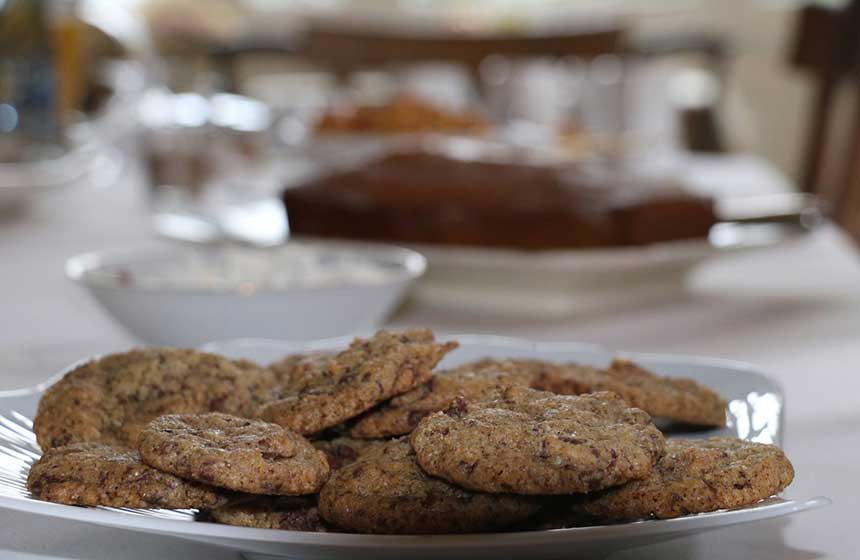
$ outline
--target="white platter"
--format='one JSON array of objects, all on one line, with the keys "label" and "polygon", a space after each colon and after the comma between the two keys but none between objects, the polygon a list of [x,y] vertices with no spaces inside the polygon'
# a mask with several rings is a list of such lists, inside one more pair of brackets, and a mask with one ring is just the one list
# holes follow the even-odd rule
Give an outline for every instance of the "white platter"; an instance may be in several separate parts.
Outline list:
[{"label": "white platter", "polygon": [[409,245],[428,259],[428,272],[416,287],[414,297],[435,307],[498,314],[541,317],[566,317],[624,308],[631,305],[659,301],[683,293],[689,275],[700,265],[714,259],[803,241],[811,231],[801,227],[779,224],[737,224],[725,223],[712,228],[710,239],[666,242],[643,246],[600,249],[570,249],[531,251],[496,248],[451,247],[436,245]]},{"label": "white platter", "polygon": [[[25,488],[27,470],[40,453],[31,429],[31,419],[46,384],[31,389],[0,393],[0,507],[48,517],[69,519],[133,531],[170,536],[224,546],[243,552],[247,558],[412,558],[540,558],[567,557],[575,550],[577,558],[604,557],[612,552],[738,524],[745,524],[829,505],[828,498],[793,499],[786,497],[775,497],[746,508],[690,516],[669,520],[655,520],[624,524],[544,531],[432,536],[390,536],[337,533],[315,533],[242,528],[194,521],[191,511],[127,510],[108,508],[83,508],[47,503],[31,498]],[[728,428],[683,435],[695,437],[727,433],[755,441],[781,443],[783,436],[784,399],[779,385],[749,365],[721,360],[663,355],[625,354],[669,376],[685,375],[711,386],[730,401]],[[574,344],[537,344],[515,339],[471,335],[451,337],[460,341],[462,346],[443,361],[443,367],[484,356],[540,356],[548,359],[577,361],[597,365],[604,364],[615,354],[598,346]],[[222,354],[268,362],[293,352],[342,347],[347,338],[305,343],[292,343],[250,339],[208,344],[205,348]]]}]

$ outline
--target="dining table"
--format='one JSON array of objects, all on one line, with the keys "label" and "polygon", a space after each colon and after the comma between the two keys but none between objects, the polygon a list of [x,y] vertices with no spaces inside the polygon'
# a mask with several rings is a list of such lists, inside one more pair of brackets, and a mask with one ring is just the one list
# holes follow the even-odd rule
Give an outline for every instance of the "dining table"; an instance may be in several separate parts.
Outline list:
[{"label": "dining table", "polygon": [[[833,502],[829,506],[791,516],[736,526],[616,553],[611,559],[654,558],[714,559],[741,558],[805,560],[854,558],[858,556],[857,511],[860,499],[860,459],[860,261],[856,245],[834,225],[826,223],[801,238],[762,249],[710,258],[693,271],[684,290],[656,302],[633,303],[602,312],[553,318],[496,314],[481,310],[441,308],[422,301],[409,301],[386,323],[388,327],[426,326],[440,333],[486,333],[543,341],[582,341],[625,351],[701,355],[750,362],[782,384],[786,400],[784,448],[797,473],[786,495],[801,498],[828,496]],[[109,185],[78,184],[50,192],[1,212],[0,222],[0,392],[36,385],[78,360],[143,344],[124,331],[81,288],[65,278],[64,259],[77,253],[147,242],[153,238],[145,181],[133,165]],[[240,558],[236,551],[179,539],[0,510],[0,557],[5,560],[102,559],[226,560]],[[784,189],[785,177],[764,162],[744,156],[688,160],[687,174],[706,183],[722,181],[735,187],[771,181]]]}]

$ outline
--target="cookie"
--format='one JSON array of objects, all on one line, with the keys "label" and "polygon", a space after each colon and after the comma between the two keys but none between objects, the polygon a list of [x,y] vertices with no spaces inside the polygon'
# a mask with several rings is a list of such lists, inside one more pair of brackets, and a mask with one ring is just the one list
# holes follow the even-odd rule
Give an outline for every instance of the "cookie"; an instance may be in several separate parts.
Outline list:
[{"label": "cookie", "polygon": [[460,400],[443,412],[437,412],[423,419],[410,437],[421,467],[430,474],[475,491],[524,494],[562,494],[591,492],[648,476],[665,448],[664,438],[645,412],[628,406],[619,396],[604,392],[578,396],[562,396],[520,387],[509,387],[497,400],[481,403],[470,403]]},{"label": "cookie", "polygon": [[726,420],[726,402],[711,390],[690,379],[664,377],[649,371],[628,360],[616,359],[606,368],[599,368],[573,363],[558,363],[535,359],[483,359],[461,366],[479,371],[491,368],[507,372],[521,380],[532,388],[567,395],[576,395],[602,391],[611,391],[623,397],[630,405],[641,409],[654,416],[694,425],[724,427]]},{"label": "cookie", "polygon": [[330,440],[317,440],[312,442],[313,446],[324,453],[327,459],[331,470],[335,471],[354,462],[363,454],[374,447],[384,442],[381,440],[369,440],[355,439],[347,437],[340,437]]},{"label": "cookie", "polygon": [[304,388],[286,386],[277,399],[261,409],[261,418],[295,430],[304,435],[314,434],[350,419],[395,396],[409,391],[430,378],[432,369],[446,353],[456,347],[456,343],[436,343],[430,330],[413,330],[400,333],[380,331],[368,339],[356,339],[349,348],[325,363],[323,367]]},{"label": "cookie", "polygon": [[139,449],[142,460],[151,466],[184,478],[227,489],[255,494],[296,495],[312,494],[318,491],[327,479],[330,471],[325,455],[296,433],[275,424],[217,413],[194,415],[165,415],[153,421],[139,434]]},{"label": "cookie", "polygon": [[[548,364],[537,375],[533,384],[534,388],[561,394],[574,395],[602,391],[611,391],[625,399],[630,405],[641,409],[654,416],[695,425],[720,427],[725,425],[727,403],[711,390],[690,379],[660,376],[628,360],[615,359],[606,370],[572,364]],[[534,368],[534,363],[524,365]]]},{"label": "cookie", "polygon": [[315,496],[253,496],[243,500],[210,510],[206,512],[216,522],[229,525],[257,528],[313,532],[323,532],[327,529],[320,515]]},{"label": "cookie", "polygon": [[612,522],[653,518],[666,519],[691,514],[750,505],[780,492],[792,482],[794,475],[793,467],[782,451],[776,446],[723,437],[700,440],[671,439],[667,443],[666,452],[649,477],[576,500],[570,512],[595,521]]},{"label": "cookie", "polygon": [[321,351],[307,354],[293,354],[269,365],[268,368],[274,375],[281,391],[299,391],[305,389],[315,383],[324,372],[325,368],[336,355],[334,352]]},{"label": "cookie", "polygon": [[[226,524],[258,528],[265,528],[300,531],[326,531],[327,527],[319,513],[316,496],[283,497],[253,496],[245,500],[218,508],[207,513],[217,522]],[[331,470],[335,471],[354,462],[365,452],[383,443],[371,440],[361,440],[344,437],[339,437],[331,440],[318,440],[311,442],[314,447],[325,454]]]},{"label": "cookie", "polygon": [[197,413],[215,411],[248,416],[258,409],[260,396],[275,383],[271,373],[248,362],[237,363],[222,357],[200,351],[165,348],[152,348],[111,355],[78,366],[49,388],[41,399],[34,422],[34,430],[42,450],[77,442],[97,442],[135,448],[138,433],[150,420],[167,413]]},{"label": "cookie", "polygon": [[428,382],[413,390],[393,398],[388,402],[360,417],[351,427],[349,433],[354,438],[382,438],[401,435],[410,433],[426,415],[446,409],[457,397],[462,397],[469,401],[484,400],[498,395],[503,388],[512,385],[529,386],[532,380],[531,372],[519,371],[514,368],[506,370],[491,361],[465,365],[451,370],[436,373]]},{"label": "cookie", "polygon": [[320,494],[319,507],[323,518],[339,528],[366,533],[395,534],[436,534],[477,532],[501,530],[539,511],[541,501],[532,497],[475,493],[459,488],[439,479],[428,476],[419,466],[409,442],[402,439],[386,442],[370,450],[353,463],[335,472]]},{"label": "cookie", "polygon": [[137,508],[204,508],[221,506],[227,502],[227,495],[209,486],[188,481],[145,465],[136,452],[96,443],[79,443],[49,450],[33,465],[29,473],[27,487],[37,498],[52,502],[74,505]]}]

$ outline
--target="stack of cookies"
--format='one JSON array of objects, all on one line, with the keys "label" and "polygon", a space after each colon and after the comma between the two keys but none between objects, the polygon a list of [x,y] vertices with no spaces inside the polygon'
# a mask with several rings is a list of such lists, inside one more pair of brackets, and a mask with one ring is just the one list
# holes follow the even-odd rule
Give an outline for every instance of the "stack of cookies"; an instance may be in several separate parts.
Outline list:
[{"label": "stack of cookies", "polygon": [[206,519],[240,526],[309,531],[345,531],[388,534],[431,534],[535,529],[677,516],[748,505],[782,491],[794,478],[791,464],[777,447],[727,438],[696,440],[667,439],[651,421],[651,415],[689,424],[715,427],[724,425],[726,403],[712,391],[692,381],[662,377],[625,360],[616,360],[603,369],[535,360],[482,360],[434,373],[435,365],[458,344],[437,342],[430,331],[380,332],[367,339],[358,339],[341,352],[289,356],[267,367],[191,350],[155,348],[113,355],[77,367],[44,394],[33,426],[44,455],[31,469],[27,484],[35,497],[63,504],[141,508],[195,508]]}]

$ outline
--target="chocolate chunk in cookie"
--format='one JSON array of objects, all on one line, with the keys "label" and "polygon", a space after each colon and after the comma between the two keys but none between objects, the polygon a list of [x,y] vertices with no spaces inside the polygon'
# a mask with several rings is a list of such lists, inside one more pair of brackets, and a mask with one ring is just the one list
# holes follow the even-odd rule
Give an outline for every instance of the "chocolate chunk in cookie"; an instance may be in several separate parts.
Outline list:
[{"label": "chocolate chunk in cookie", "polygon": [[232,490],[258,494],[287,495],[301,495],[317,493],[328,477],[330,470],[325,456],[301,436],[280,426],[257,420],[251,420],[218,413],[195,415],[167,415],[154,420],[140,433],[139,450],[144,462],[154,467],[181,477]]},{"label": "chocolate chunk in cookie", "polygon": [[584,518],[599,522],[613,522],[652,518],[667,519],[690,514],[747,506],[778,493],[790,484],[794,476],[793,466],[777,446],[721,437],[700,440],[671,439],[667,442],[666,453],[647,478],[576,499],[569,512]]},{"label": "chocolate chunk in cookie", "polygon": [[496,396],[506,387],[514,385],[529,386],[532,380],[531,372],[518,371],[514,368],[506,369],[491,361],[485,361],[474,364],[468,364],[455,369],[436,373],[428,382],[411,391],[398,396],[359,418],[352,426],[349,432],[351,436],[359,438],[381,438],[407,434],[411,432],[426,415],[446,409],[457,397],[462,397],[469,401],[485,400]]},{"label": "chocolate chunk in cookie", "polygon": [[622,399],[611,393],[600,393],[578,396],[562,396],[520,387],[509,387],[497,401],[470,403],[460,400],[443,412],[437,412],[423,419],[410,437],[421,467],[430,474],[475,491],[525,494],[559,494],[591,492],[648,476],[665,448],[664,438],[645,412],[628,406]]},{"label": "chocolate chunk in cookie", "polygon": [[150,420],[167,413],[197,413],[215,411],[248,416],[258,409],[260,396],[275,383],[272,373],[245,361],[237,363],[222,357],[198,351],[166,348],[152,348],[111,355],[76,367],[48,389],[40,401],[34,424],[34,431],[43,450],[76,442],[98,442],[135,448],[138,433]]},{"label": "chocolate chunk in cookie", "polygon": [[199,508],[220,506],[227,502],[226,494],[209,486],[187,481],[143,464],[135,451],[94,443],[79,443],[49,450],[31,467],[27,483],[28,488],[37,498],[52,502],[74,505],[138,508]]},{"label": "chocolate chunk in cookie", "polygon": [[362,455],[374,447],[382,444],[385,440],[370,440],[356,439],[345,437],[339,437],[331,440],[316,440],[312,442],[313,446],[325,454],[332,472],[355,462]]},{"label": "chocolate chunk in cookie", "polygon": [[313,434],[346,421],[395,396],[407,392],[429,379],[433,368],[446,353],[456,347],[456,343],[437,343],[429,330],[414,330],[400,333],[380,331],[370,339],[356,339],[348,349],[338,354],[312,375],[304,387],[286,386],[277,399],[263,407],[261,413],[262,418],[289,428],[305,435]]},{"label": "chocolate chunk in cookie", "polygon": [[320,511],[324,519],[338,527],[356,532],[388,534],[434,534],[475,532],[501,530],[539,511],[541,501],[532,497],[474,493],[429,476],[419,467],[410,444],[405,440],[395,440],[381,444],[364,454],[355,462],[335,472],[320,494]]}]

